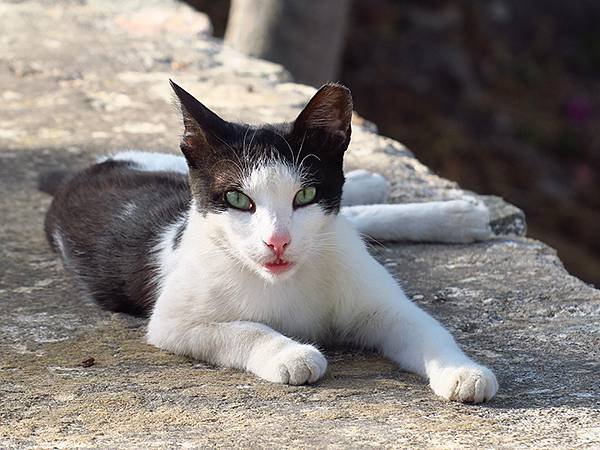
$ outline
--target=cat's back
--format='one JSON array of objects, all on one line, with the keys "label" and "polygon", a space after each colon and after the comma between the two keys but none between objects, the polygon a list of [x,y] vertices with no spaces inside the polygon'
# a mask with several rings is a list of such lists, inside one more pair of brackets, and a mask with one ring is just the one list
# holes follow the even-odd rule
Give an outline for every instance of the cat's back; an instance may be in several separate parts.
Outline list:
[{"label": "cat's back", "polygon": [[56,190],[54,199],[46,217],[45,232],[51,247],[61,255],[65,266],[74,276],[80,289],[108,309],[140,315],[145,315],[154,299],[155,248],[165,228],[183,219],[189,207],[191,196],[186,176],[174,171],[141,171],[132,162],[110,159],[83,170],[65,182]]},{"label": "cat's back", "polygon": [[117,230],[121,233],[130,234],[127,230],[132,230],[137,223],[152,232],[152,225],[162,226],[181,215],[189,206],[191,196],[186,177],[180,173],[165,171],[139,171],[134,164],[126,161],[108,160],[91,166],[72,177],[57,189],[51,206],[47,214],[45,226],[50,243],[56,250],[54,235],[58,229],[67,235],[78,233],[76,242],[88,241],[109,230]]}]

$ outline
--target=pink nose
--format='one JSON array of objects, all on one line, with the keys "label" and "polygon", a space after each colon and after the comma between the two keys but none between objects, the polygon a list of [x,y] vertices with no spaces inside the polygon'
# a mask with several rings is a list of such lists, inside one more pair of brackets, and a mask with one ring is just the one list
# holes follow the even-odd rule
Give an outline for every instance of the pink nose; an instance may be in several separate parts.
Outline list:
[{"label": "pink nose", "polygon": [[282,255],[289,244],[291,239],[288,233],[284,233],[280,234],[274,234],[265,241],[264,242],[275,254],[278,258]]}]

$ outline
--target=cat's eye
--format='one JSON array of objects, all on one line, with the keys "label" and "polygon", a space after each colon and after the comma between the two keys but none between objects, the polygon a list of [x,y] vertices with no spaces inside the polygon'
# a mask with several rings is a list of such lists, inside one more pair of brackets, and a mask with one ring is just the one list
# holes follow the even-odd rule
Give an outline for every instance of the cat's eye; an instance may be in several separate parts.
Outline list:
[{"label": "cat's eye", "polygon": [[315,200],[316,196],[316,188],[311,186],[312,187],[307,187],[300,190],[295,195],[293,203],[295,207],[299,207],[307,205],[311,203]]},{"label": "cat's eye", "polygon": [[254,207],[252,200],[245,194],[236,190],[226,192],[225,197],[226,202],[233,208],[245,211],[251,211]]}]

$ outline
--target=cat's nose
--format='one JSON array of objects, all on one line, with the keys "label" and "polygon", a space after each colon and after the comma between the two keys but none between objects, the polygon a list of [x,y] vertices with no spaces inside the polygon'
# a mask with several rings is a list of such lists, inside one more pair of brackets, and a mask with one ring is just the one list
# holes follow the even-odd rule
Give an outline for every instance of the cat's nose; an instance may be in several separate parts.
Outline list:
[{"label": "cat's nose", "polygon": [[274,234],[269,237],[266,241],[262,241],[269,247],[270,247],[277,257],[280,257],[285,251],[291,240],[289,233],[277,233],[279,234]]}]

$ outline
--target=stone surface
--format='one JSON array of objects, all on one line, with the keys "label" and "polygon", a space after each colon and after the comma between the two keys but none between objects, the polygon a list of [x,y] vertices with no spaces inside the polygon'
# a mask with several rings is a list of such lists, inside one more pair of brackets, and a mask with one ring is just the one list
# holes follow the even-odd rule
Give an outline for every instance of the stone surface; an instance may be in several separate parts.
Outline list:
[{"label": "stone surface", "polygon": [[[233,446],[334,447],[390,446],[441,447],[598,447],[600,443],[600,388],[599,377],[600,293],[565,272],[553,249],[521,236],[526,226],[522,212],[494,197],[483,197],[492,208],[493,224],[498,233],[514,232],[477,245],[373,244],[373,253],[397,276],[415,301],[450,327],[467,352],[494,368],[502,385],[497,399],[481,407],[453,404],[435,398],[423,382],[380,358],[343,349],[326,349],[331,366],[325,380],[312,387],[274,386],[245,373],[211,367],[193,360],[163,353],[143,343],[144,322],[104,311],[78,298],[57,258],[48,251],[42,231],[43,216],[51,199],[36,190],[37,175],[45,170],[80,167],[112,149],[129,148],[176,151],[181,128],[178,115],[172,106],[167,80],[170,76],[227,118],[252,122],[291,119],[314,90],[292,83],[282,67],[240,56],[209,37],[210,25],[206,17],[172,1],[30,1],[0,2],[0,190],[0,447],[63,447],[82,446],[119,447]],[[369,124],[358,118],[347,165],[383,171],[392,182],[393,201],[418,201],[455,197],[463,194],[458,185],[435,176],[398,143],[373,133]]]}]

